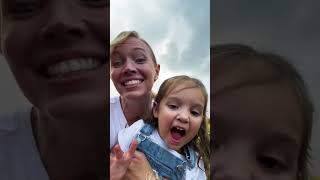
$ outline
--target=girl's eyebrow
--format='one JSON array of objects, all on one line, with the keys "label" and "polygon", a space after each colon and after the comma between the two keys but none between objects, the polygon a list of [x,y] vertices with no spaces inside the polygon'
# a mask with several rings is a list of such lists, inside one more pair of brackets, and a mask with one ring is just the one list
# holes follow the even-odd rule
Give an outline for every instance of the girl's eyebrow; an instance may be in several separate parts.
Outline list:
[{"label": "girl's eyebrow", "polygon": [[264,142],[270,144],[270,145],[274,145],[278,147],[285,147],[286,149],[290,149],[290,151],[299,151],[300,146],[299,145],[298,141],[295,137],[288,134],[281,132],[277,132],[279,133],[272,133],[272,135],[268,136],[263,139]]},{"label": "girl's eyebrow", "polygon": [[[183,101],[181,99],[173,96],[169,96],[165,99],[168,99],[165,101],[176,101],[178,102]],[[204,109],[204,106],[200,103],[194,102],[193,105],[193,107]]]}]

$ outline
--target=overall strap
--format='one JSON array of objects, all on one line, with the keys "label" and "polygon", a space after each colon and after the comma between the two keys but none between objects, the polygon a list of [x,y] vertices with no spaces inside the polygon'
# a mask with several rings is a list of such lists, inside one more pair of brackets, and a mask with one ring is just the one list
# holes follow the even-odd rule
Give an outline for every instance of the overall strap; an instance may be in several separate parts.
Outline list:
[{"label": "overall strap", "polygon": [[185,146],[184,151],[187,162],[187,165],[189,169],[190,170],[194,168],[197,162],[197,156],[194,150],[188,145],[189,146]]},{"label": "overall strap", "polygon": [[172,170],[183,171],[185,171],[186,165],[187,167],[187,162],[177,157],[168,151],[157,144],[148,139],[144,139],[139,143],[138,148],[140,150],[148,157],[152,157],[152,159],[156,159],[161,162],[161,164],[165,165]]}]

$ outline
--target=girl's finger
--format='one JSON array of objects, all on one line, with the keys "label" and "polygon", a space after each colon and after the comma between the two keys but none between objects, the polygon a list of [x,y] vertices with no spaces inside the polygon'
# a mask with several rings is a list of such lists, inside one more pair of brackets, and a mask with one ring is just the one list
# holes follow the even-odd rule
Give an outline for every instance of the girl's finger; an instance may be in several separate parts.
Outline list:
[{"label": "girl's finger", "polygon": [[115,155],[117,159],[121,159],[123,157],[123,153],[119,145],[118,144],[116,145],[115,146],[113,150]]},{"label": "girl's finger", "polygon": [[138,141],[135,139],[134,138],[130,145],[128,152],[128,155],[130,158],[133,157],[136,150],[138,146]]}]

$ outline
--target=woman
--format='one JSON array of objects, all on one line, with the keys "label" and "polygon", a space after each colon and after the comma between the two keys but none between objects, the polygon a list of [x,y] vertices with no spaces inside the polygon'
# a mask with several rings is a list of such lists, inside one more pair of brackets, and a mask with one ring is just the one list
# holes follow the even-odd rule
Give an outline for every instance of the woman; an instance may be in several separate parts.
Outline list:
[{"label": "woman", "polygon": [[[116,88],[120,95],[120,97],[112,97],[110,100],[110,150],[116,143],[117,135],[120,130],[132,124],[136,121],[143,118],[147,112],[151,111],[152,99],[152,89],[153,83],[157,80],[160,70],[160,66],[157,62],[154,54],[149,44],[139,36],[137,32],[133,31],[126,31],[121,33],[111,42],[110,49],[110,76]],[[146,174],[150,174],[150,166],[142,153],[136,151],[135,154],[136,158],[131,164],[126,177],[136,178],[141,175],[144,179]],[[134,150],[127,152],[128,156],[132,157]],[[111,159],[111,166],[113,166],[112,161],[112,156]],[[146,169],[147,173],[141,169]]]},{"label": "woman", "polygon": [[0,133],[0,179],[39,179],[43,180],[52,179],[67,180],[77,179],[106,179],[106,163],[105,161],[107,137],[105,131],[106,123],[105,118],[106,86],[106,49],[105,44],[108,40],[109,1],[57,0],[42,1],[38,0],[27,0],[23,1],[11,0],[1,0],[1,52],[6,59],[21,89],[33,106],[25,111],[10,115],[1,118]]},{"label": "woman", "polygon": [[[136,121],[144,117],[146,109],[151,110],[152,98],[152,89],[153,83],[157,80],[160,68],[160,66],[157,62],[152,50],[148,43],[139,37],[138,33],[132,31],[120,33],[112,42],[110,48],[110,76],[115,86],[121,97],[112,97],[110,100],[110,149],[117,143],[114,140],[118,133],[118,131],[132,124]],[[147,106],[150,108],[145,108]]]}]

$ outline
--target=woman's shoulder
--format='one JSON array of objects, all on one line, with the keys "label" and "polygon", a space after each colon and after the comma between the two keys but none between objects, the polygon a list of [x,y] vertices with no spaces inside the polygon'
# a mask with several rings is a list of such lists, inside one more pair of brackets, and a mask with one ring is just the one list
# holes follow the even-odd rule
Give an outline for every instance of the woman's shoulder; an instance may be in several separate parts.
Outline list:
[{"label": "woman's shoulder", "polygon": [[27,107],[29,108],[22,109],[12,112],[7,112],[0,115],[0,132],[12,132],[18,129],[21,125],[21,124],[28,123],[30,119],[31,108]]},{"label": "woman's shoulder", "polygon": [[110,104],[115,104],[119,102],[120,97],[118,96],[113,96],[111,97],[110,98]]}]

